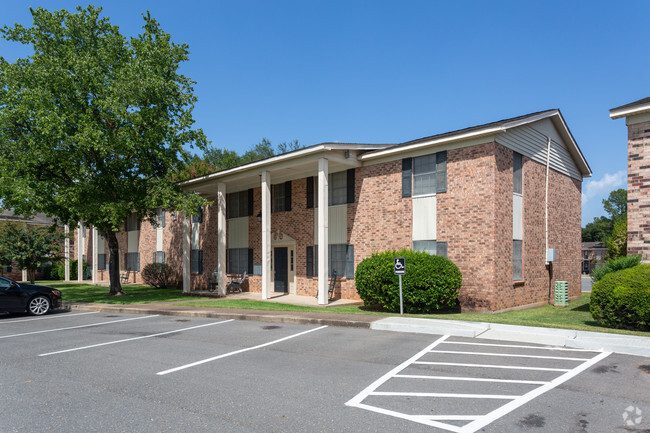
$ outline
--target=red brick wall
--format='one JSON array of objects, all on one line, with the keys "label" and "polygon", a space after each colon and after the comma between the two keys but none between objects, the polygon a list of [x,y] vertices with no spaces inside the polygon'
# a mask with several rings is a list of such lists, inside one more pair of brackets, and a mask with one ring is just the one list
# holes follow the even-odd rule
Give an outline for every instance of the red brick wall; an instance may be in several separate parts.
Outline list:
[{"label": "red brick wall", "polygon": [[628,203],[627,207],[628,229],[628,254],[642,254],[644,263],[650,262],[650,121],[628,126]]}]

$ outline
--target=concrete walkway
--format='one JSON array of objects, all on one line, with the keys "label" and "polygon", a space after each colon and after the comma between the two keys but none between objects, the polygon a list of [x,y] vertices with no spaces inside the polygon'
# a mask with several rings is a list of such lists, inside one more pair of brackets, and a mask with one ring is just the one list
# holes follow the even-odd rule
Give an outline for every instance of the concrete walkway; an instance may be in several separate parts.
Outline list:
[{"label": "concrete walkway", "polygon": [[[153,314],[207,318],[246,320],[281,323],[306,324],[368,328],[378,330],[411,333],[422,333],[540,344],[594,350],[601,350],[650,357],[650,336],[646,337],[550,328],[530,327],[478,322],[400,317],[390,317],[379,315],[344,314],[328,313],[325,307],[322,312],[267,311],[259,310],[193,307],[181,305],[192,300],[177,303],[155,303],[131,305],[124,305],[64,302],[64,308],[81,311],[96,311],[118,313]],[[285,297],[277,297],[270,301],[289,303],[293,300]],[[302,296],[301,302],[310,303],[311,298]],[[248,299],[244,293],[239,299]],[[232,299],[239,295],[228,295]]]}]

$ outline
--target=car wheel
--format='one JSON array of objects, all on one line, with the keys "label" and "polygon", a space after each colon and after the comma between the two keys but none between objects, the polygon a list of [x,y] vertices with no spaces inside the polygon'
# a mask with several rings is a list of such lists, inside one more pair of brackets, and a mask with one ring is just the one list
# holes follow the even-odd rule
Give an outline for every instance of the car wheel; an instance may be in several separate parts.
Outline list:
[{"label": "car wheel", "polygon": [[50,309],[51,304],[49,299],[45,296],[39,296],[32,298],[29,302],[28,306],[28,310],[29,314],[34,315],[43,315],[47,313]]}]

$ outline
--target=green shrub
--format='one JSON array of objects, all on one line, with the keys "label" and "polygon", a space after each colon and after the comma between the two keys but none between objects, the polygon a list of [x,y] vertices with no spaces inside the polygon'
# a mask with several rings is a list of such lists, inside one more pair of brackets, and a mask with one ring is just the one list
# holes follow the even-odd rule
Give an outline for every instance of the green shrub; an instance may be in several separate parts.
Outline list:
[{"label": "green shrub", "polygon": [[399,312],[399,281],[398,276],[394,274],[394,257],[404,257],[406,261],[406,273],[403,277],[403,290],[404,312],[409,313],[429,313],[456,307],[458,291],[461,287],[462,277],[458,267],[446,258],[418,251],[402,250],[375,253],[370,257],[363,260],[357,267],[355,275],[356,288],[361,298],[366,306],[379,306],[388,311]]},{"label": "green shrub", "polygon": [[599,324],[610,327],[646,331],[650,331],[650,263],[609,273],[593,286],[590,303],[590,310],[593,317]]},{"label": "green shrub", "polygon": [[175,286],[177,278],[173,269],[171,266],[165,263],[150,263],[144,267],[141,274],[144,281],[148,284],[157,288],[163,288]]},{"label": "green shrub", "polygon": [[[65,280],[65,263],[61,262],[53,267],[51,274],[52,279]],[[70,280],[74,281],[78,279],[78,268],[77,266],[78,260],[70,260]],[[82,264],[82,265],[85,270],[87,265],[85,259]]]},{"label": "green shrub", "polygon": [[641,261],[642,257],[641,255],[627,255],[629,256],[622,257],[606,262],[603,266],[599,266],[593,269],[591,276],[593,282],[596,282],[603,278],[606,274],[624,269],[630,268],[639,265]]},{"label": "green shrub", "polygon": [[46,264],[48,265],[44,265],[42,270],[43,274],[43,279],[46,280],[57,280],[61,279],[58,274],[57,265],[53,264]]}]

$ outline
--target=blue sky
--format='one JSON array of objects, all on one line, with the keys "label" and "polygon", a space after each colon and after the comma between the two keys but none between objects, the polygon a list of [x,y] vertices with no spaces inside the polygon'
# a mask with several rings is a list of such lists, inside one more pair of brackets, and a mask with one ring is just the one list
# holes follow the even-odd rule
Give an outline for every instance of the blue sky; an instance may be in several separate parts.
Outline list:
[{"label": "blue sky", "polygon": [[[127,35],[138,34],[142,22],[141,13],[148,9],[175,41],[188,43],[192,54],[182,71],[196,81],[195,92],[199,99],[193,115],[214,146],[243,152],[266,136],[273,144],[298,139],[303,146],[328,141],[377,143],[400,142],[547,109],[559,107],[593,171],[593,177],[583,182],[583,225],[603,213],[601,201],[613,189],[626,186],[626,127],[623,120],[612,121],[607,110],[648,96],[650,28],[646,22],[650,12],[650,1],[607,2],[603,1],[331,1],[153,1],[103,1],[104,14]],[[31,24],[29,6],[71,10],[80,3],[54,0],[34,1],[15,0],[3,2],[0,24]],[[0,40],[0,54],[10,61],[30,53],[23,47]]]}]

